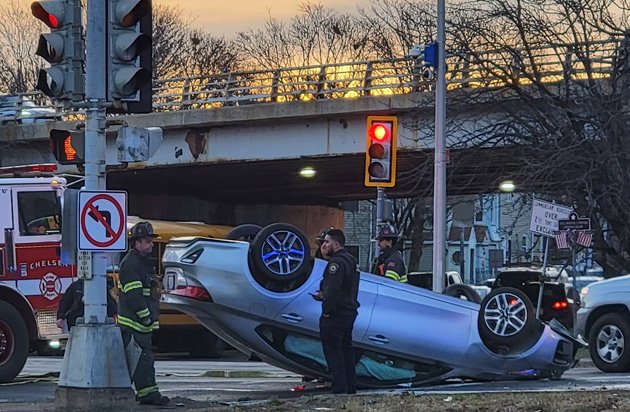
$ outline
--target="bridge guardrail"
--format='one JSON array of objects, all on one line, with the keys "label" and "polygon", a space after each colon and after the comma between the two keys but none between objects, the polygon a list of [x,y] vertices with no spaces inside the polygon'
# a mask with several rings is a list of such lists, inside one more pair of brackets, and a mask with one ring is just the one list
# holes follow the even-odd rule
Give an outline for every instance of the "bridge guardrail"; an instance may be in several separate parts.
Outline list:
[{"label": "bridge guardrail", "polygon": [[[421,60],[405,57],[393,59],[364,61],[226,73],[155,80],[153,87],[154,111],[167,111],[242,105],[266,102],[285,102],[321,99],[352,98],[371,95],[385,95],[434,90],[433,69],[425,66]],[[579,44],[552,44],[528,49],[498,50],[489,50],[476,53],[468,52],[449,52],[446,57],[447,69],[447,86],[449,90],[460,88],[499,88],[508,81],[526,84],[536,81],[551,83],[569,79],[580,80],[605,76],[619,58],[621,39],[609,39]],[[46,101],[45,106],[58,108],[41,93],[33,92],[23,94],[35,101]]]}]

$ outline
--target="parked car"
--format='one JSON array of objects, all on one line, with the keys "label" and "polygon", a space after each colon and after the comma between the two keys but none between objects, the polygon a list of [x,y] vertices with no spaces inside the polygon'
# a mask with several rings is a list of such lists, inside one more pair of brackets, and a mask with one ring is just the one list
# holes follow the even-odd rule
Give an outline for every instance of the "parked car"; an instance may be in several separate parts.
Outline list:
[{"label": "parked car", "polygon": [[61,114],[51,107],[46,107],[38,106],[31,100],[24,96],[0,95],[0,125],[11,123],[25,124],[34,123],[40,123],[61,120]]},{"label": "parked car", "polygon": [[625,346],[625,342],[630,342],[630,274],[614,278],[592,283],[582,289],[582,297],[581,306],[577,313],[575,332],[588,340],[590,355],[596,367],[605,372],[630,372],[630,347]]},{"label": "parked car", "polygon": [[[571,330],[574,324],[575,316],[579,306],[579,296],[571,284],[556,281],[562,273],[553,268],[547,271],[548,276],[544,277],[542,302],[541,306],[540,319],[544,321],[549,321],[552,319],[556,319],[566,327]],[[534,306],[537,306],[540,288],[542,268],[528,267],[511,267],[499,269],[491,289],[506,287],[511,287],[523,291],[527,296]],[[564,280],[569,281],[568,275]]]},{"label": "parked car", "polygon": [[[361,271],[359,291],[360,306],[353,333],[353,343],[357,353],[356,367],[359,384],[365,387],[386,387],[426,383],[457,377],[488,379],[557,378],[574,365],[578,343],[560,323],[553,321],[548,324],[535,319],[533,305],[522,291],[512,288],[496,288],[479,304],[388,279]],[[201,238],[175,239],[168,244],[163,255],[165,302],[197,319],[209,329],[241,351],[255,353],[266,362],[302,375],[330,379],[319,337],[320,304],[309,295],[318,290],[327,263],[323,260],[310,258],[308,239],[294,226],[278,223],[263,228],[251,243],[218,239]]]},{"label": "parked car", "polygon": [[[444,294],[457,297],[475,302],[480,303],[482,298],[481,294],[475,289],[475,286],[464,284],[464,283],[459,273],[455,271],[447,271],[444,275]],[[433,290],[433,272],[411,272],[407,275],[409,284],[431,290]]]}]

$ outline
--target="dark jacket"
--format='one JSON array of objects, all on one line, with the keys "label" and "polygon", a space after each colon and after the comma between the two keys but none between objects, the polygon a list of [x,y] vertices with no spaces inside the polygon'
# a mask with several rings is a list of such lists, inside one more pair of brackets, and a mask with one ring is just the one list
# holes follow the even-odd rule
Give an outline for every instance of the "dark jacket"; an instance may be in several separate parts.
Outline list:
[{"label": "dark jacket", "polygon": [[375,274],[383,276],[399,282],[406,283],[407,281],[407,271],[401,252],[393,247],[382,251],[377,259],[375,266]]},{"label": "dark jacket", "polygon": [[[65,319],[69,329],[76,324],[76,319],[84,315],[84,304],[83,300],[84,294],[84,279],[78,279],[69,286],[61,298],[58,308],[57,315],[57,319]],[[113,317],[117,312],[117,303],[116,301],[109,292],[113,285],[113,281],[108,278],[107,285],[107,317]]]},{"label": "dark jacket", "polygon": [[119,307],[118,322],[120,326],[127,327],[139,332],[149,333],[159,328],[159,291],[157,287],[157,281],[153,276],[154,269],[150,256],[145,257],[133,248],[123,259],[120,264],[119,283]]},{"label": "dark jacket", "polygon": [[352,323],[356,317],[359,304],[358,299],[359,275],[355,258],[343,248],[337,252],[333,253],[328,262],[321,285],[321,291],[323,299],[322,304],[322,320],[329,318],[330,319],[339,317],[352,318]]}]

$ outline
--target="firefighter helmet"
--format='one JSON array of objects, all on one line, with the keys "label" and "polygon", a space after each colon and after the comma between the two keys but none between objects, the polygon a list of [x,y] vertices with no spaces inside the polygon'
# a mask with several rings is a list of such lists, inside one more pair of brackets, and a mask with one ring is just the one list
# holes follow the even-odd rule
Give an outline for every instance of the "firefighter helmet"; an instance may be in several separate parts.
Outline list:
[{"label": "firefighter helmet", "polygon": [[398,238],[398,234],[394,226],[390,224],[384,224],[379,230],[378,234],[376,238],[377,240],[384,239],[396,239]]},{"label": "firefighter helmet", "polygon": [[145,221],[141,221],[136,224],[130,229],[129,234],[129,240],[132,240],[146,237],[150,237],[154,238],[157,237],[150,222]]}]

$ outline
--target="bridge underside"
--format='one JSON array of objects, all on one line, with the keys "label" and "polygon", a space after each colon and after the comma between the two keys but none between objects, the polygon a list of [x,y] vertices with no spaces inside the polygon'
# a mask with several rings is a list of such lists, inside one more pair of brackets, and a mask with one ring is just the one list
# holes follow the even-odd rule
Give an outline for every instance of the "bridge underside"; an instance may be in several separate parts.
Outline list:
[{"label": "bridge underside", "polygon": [[[240,204],[254,204],[259,203],[336,205],[341,201],[375,198],[375,189],[364,187],[364,154],[333,157],[309,158],[247,162],[233,162],[137,169],[113,170],[108,171],[108,189],[123,189],[135,194],[170,195],[187,195],[210,201]],[[507,179],[518,180],[525,163],[518,148],[501,149],[494,148],[452,151],[447,169],[447,195],[477,194],[497,191],[499,183]],[[389,197],[432,196],[434,167],[432,150],[424,152],[398,152],[397,186],[387,190]],[[306,166],[312,166],[317,172],[315,177],[308,179],[300,176],[299,171]]]}]

